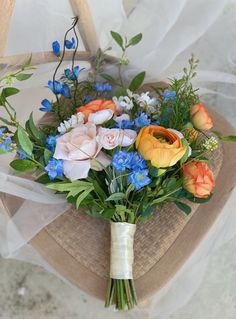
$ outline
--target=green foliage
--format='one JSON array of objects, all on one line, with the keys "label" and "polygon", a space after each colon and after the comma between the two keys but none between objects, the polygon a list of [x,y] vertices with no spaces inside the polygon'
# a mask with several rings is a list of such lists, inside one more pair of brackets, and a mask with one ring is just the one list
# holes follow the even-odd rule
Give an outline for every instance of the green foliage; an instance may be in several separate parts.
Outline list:
[{"label": "green foliage", "polygon": [[112,37],[115,41],[121,48],[123,50],[124,50],[123,43],[123,39],[120,34],[114,31],[112,31],[110,32]]},{"label": "green foliage", "polygon": [[24,129],[23,127],[19,126],[16,133],[17,135],[17,139],[20,146],[28,155],[32,155],[33,148],[33,144],[30,139],[27,133]]},{"label": "green foliage", "polygon": [[118,192],[120,193],[114,193],[107,198],[106,201],[118,201],[123,199],[127,197],[126,196],[124,193]]},{"label": "green foliage", "polygon": [[92,183],[84,181],[76,180],[78,181],[70,182],[52,183],[47,185],[46,184],[47,188],[53,189],[60,192],[65,193],[67,193],[67,198],[70,197],[75,197],[76,199],[76,208],[79,208],[84,199],[94,190],[94,187]]},{"label": "green foliage", "polygon": [[142,39],[142,34],[140,33],[136,35],[129,40],[128,43],[127,47],[137,45]]},{"label": "green foliage", "polygon": [[42,145],[44,144],[46,139],[46,135],[37,127],[36,126],[33,119],[33,111],[30,115],[29,119],[26,123],[26,129],[28,133],[33,139],[37,141]]},{"label": "green foliage", "polygon": [[8,87],[3,89],[1,94],[4,99],[6,99],[6,98],[19,93],[20,92],[19,89],[12,87]]},{"label": "green foliage", "polygon": [[20,73],[16,75],[15,78],[19,81],[24,81],[30,78],[33,74],[31,72],[30,74],[24,73]]},{"label": "green foliage", "polygon": [[142,72],[140,73],[133,78],[129,86],[129,89],[132,91],[136,91],[142,84],[144,80],[145,76],[146,73],[144,72]]},{"label": "green foliage", "polygon": [[11,162],[10,165],[14,170],[21,172],[27,172],[31,171],[37,167],[37,164],[30,160],[24,159],[16,159]]},{"label": "green foliage", "polygon": [[187,215],[189,215],[191,212],[191,207],[184,203],[179,201],[176,201],[175,203],[177,207],[181,210]]}]

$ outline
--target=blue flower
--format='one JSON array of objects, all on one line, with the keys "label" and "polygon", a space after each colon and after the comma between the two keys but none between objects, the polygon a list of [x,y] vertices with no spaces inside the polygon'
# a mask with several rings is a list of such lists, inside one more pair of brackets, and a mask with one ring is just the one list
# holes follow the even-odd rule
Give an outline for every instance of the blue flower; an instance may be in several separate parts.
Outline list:
[{"label": "blue flower", "polygon": [[49,80],[48,82],[48,86],[53,93],[56,94],[60,94],[62,89],[62,84],[58,81],[54,81],[54,84],[53,81]]},{"label": "blue flower", "polygon": [[71,97],[70,89],[68,85],[64,83],[63,82],[62,87],[61,92],[60,92],[62,96],[69,98]]},{"label": "blue flower", "polygon": [[120,123],[116,122],[114,126],[115,128],[126,129],[132,129],[133,131],[134,127],[134,122],[130,120],[122,120]]},{"label": "blue flower", "polygon": [[131,168],[133,170],[142,170],[147,168],[147,163],[143,158],[140,153],[136,152],[135,151],[132,155]]},{"label": "blue flower", "polygon": [[112,159],[112,166],[119,172],[124,172],[128,167],[129,169],[131,164],[132,158],[132,153],[130,153],[126,151],[116,151],[113,156]]},{"label": "blue flower", "polygon": [[20,148],[17,153],[18,157],[21,159],[32,158],[32,155],[30,155],[21,148]]},{"label": "blue flower", "polygon": [[137,128],[140,128],[150,125],[151,121],[148,117],[143,111],[135,120],[136,121],[134,121]]},{"label": "blue flower", "polygon": [[45,112],[51,112],[52,110],[52,104],[48,99],[44,99],[43,101],[42,99],[41,105],[44,107],[39,108],[40,111]]},{"label": "blue flower", "polygon": [[65,97],[69,97],[71,96],[70,91],[70,90],[69,86],[65,83],[61,83],[58,81],[54,81],[54,83],[53,85],[53,81],[48,80],[50,81],[48,81],[48,86],[55,95],[60,94]]},{"label": "blue flower", "polygon": [[76,42],[73,36],[71,40],[72,41],[66,40],[65,41],[65,47],[68,49],[74,49],[76,44]]},{"label": "blue flower", "polygon": [[55,151],[56,143],[56,141],[59,136],[60,135],[52,136],[54,135],[49,135],[46,140],[46,144],[48,149],[53,152]]},{"label": "blue flower", "polygon": [[174,100],[176,96],[176,91],[164,90],[163,94],[164,98],[164,103],[166,103],[171,100]]},{"label": "blue flower", "polygon": [[51,180],[53,180],[58,177],[59,178],[61,178],[63,175],[64,170],[63,167],[63,160],[59,159],[52,158],[48,163],[46,167],[45,166],[45,171],[47,172],[50,179]]},{"label": "blue flower", "polygon": [[131,172],[128,177],[129,182],[134,185],[137,191],[138,190],[147,185],[151,183],[151,179],[148,176],[148,169],[143,169],[145,170],[136,170]]},{"label": "blue flower", "polygon": [[111,92],[112,90],[112,86],[108,83],[95,83],[94,87],[96,91],[101,93],[104,92]]},{"label": "blue flower", "polygon": [[58,41],[54,41],[52,44],[53,53],[58,57],[59,57],[61,52],[60,47],[60,45]]},{"label": "blue flower", "polygon": [[0,150],[2,150],[4,152],[8,152],[12,151],[12,139],[9,137],[5,137],[7,138],[2,138],[0,141]]},{"label": "blue flower", "polygon": [[75,68],[74,66],[73,73],[71,69],[65,69],[64,74],[65,72],[65,75],[68,79],[73,81],[77,79],[82,69],[79,68],[79,66],[76,66]]},{"label": "blue flower", "polygon": [[4,131],[7,130],[3,127],[1,128],[0,129],[0,136],[2,136]]}]

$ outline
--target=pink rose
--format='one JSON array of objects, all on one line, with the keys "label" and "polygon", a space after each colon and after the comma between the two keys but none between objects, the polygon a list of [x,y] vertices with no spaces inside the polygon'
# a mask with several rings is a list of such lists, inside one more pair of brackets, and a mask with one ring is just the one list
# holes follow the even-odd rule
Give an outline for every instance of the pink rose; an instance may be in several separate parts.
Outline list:
[{"label": "pink rose", "polygon": [[[63,135],[57,139],[55,152],[54,155],[55,158],[64,160],[64,175],[72,181],[79,179],[86,178],[90,169],[101,170],[105,166],[109,165],[110,161],[106,155],[101,152],[101,147],[97,141],[96,137],[97,133],[96,129],[96,125],[90,123],[86,123],[81,125],[74,128],[69,132]],[[96,165],[94,166],[95,161]]]},{"label": "pink rose", "polygon": [[94,113],[90,113],[88,117],[88,122],[92,123],[96,125],[100,125],[107,121],[111,119],[114,113],[113,110],[109,109],[103,109],[105,110],[100,110]]},{"label": "pink rose", "polygon": [[135,131],[131,130],[124,130],[116,128],[111,129],[105,128],[100,127],[98,133],[97,139],[99,144],[105,149],[109,150],[113,149],[118,146],[122,146],[125,147],[129,146],[134,143],[134,142],[136,138],[137,134]]}]

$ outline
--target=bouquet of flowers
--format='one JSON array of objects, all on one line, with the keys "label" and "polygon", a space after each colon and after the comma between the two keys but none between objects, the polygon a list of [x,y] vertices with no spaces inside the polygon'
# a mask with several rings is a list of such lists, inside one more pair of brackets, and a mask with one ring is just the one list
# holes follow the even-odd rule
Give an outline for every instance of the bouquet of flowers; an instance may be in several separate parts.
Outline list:
[{"label": "bouquet of flowers", "polygon": [[[122,76],[123,69],[129,64],[126,54],[127,49],[138,44],[142,38],[142,33],[128,39],[111,30],[111,35],[121,50],[121,56],[117,61],[117,76],[105,73],[106,66],[105,61],[106,53],[99,50],[91,62],[92,67],[85,80],[80,80],[81,74],[86,71],[75,65],[75,54],[78,48],[78,38],[75,30],[76,18],[71,28],[66,33],[62,50],[59,41],[52,42],[53,53],[58,57],[59,62],[52,79],[48,81],[48,87],[55,95],[54,102],[44,98],[40,110],[45,113],[39,124],[35,124],[31,113],[24,126],[18,121],[15,109],[10,103],[8,97],[20,91],[12,86],[13,81],[27,80],[32,74],[28,71],[33,69],[30,58],[19,70],[2,78],[0,104],[6,115],[0,118],[0,153],[16,152],[16,157],[9,165],[19,173],[28,172],[38,182],[66,197],[67,201],[78,208],[83,207],[92,216],[109,220],[111,224],[111,249],[110,276],[105,305],[109,306],[114,304],[118,310],[131,309],[137,302],[132,272],[133,259],[133,241],[137,222],[143,222],[155,214],[158,207],[168,202],[172,202],[187,215],[192,211],[187,202],[204,203],[211,198],[215,182],[213,174],[208,164],[208,154],[216,149],[220,140],[235,141],[235,136],[223,136],[219,133],[207,133],[214,126],[210,115],[191,84],[191,80],[196,74],[197,60],[192,56],[189,61],[189,67],[183,70],[183,76],[178,79],[173,79],[164,87],[153,87],[151,93],[141,90],[145,77],[145,72],[138,73],[128,84]],[[57,73],[67,50],[73,50],[72,66],[57,78]],[[74,37],[68,39],[70,31],[74,32]]]}]

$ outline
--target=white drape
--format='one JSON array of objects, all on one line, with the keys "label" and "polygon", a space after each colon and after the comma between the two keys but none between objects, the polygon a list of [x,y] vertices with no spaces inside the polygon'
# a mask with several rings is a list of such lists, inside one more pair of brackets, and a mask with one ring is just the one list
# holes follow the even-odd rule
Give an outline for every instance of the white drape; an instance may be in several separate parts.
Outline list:
[{"label": "white drape", "polygon": [[[136,47],[129,50],[128,57],[132,63],[125,73],[126,78],[130,78],[138,71],[147,69],[147,81],[156,80],[164,80],[174,75],[178,75],[192,52],[200,59],[200,71],[195,84],[201,88],[200,93],[217,94],[215,101],[215,106],[219,111],[223,102],[230,107],[236,97],[235,92],[236,77],[233,73],[236,69],[236,46],[234,45],[236,36],[236,2],[227,0],[145,0],[129,1],[129,15],[127,16],[121,0],[90,0],[89,4],[93,15],[97,34],[102,48],[106,48],[111,45],[109,30],[118,31],[129,37],[140,32],[143,32],[143,42]],[[7,167],[9,156],[2,156],[0,162],[0,191],[15,195],[26,200],[11,220],[2,209],[0,216],[0,254],[5,257],[17,258],[47,265],[42,259],[39,263],[38,255],[33,256],[26,243],[44,227],[64,212],[68,206],[64,199],[47,190],[42,186],[20,177],[12,176]],[[235,235],[236,218],[234,212],[230,211],[229,206],[235,204],[235,191],[217,222],[207,236],[182,269],[168,285],[153,297],[148,307],[129,313],[129,318],[166,318],[174,311],[186,303],[196,290],[200,282],[207,264],[207,257],[218,247]],[[68,0],[17,0],[7,45],[6,54],[15,54],[51,50],[51,42],[57,39],[62,42],[64,32],[70,25],[73,14]],[[39,118],[40,114],[37,110],[42,99],[51,96],[44,86],[51,77],[55,64],[51,63],[39,66],[31,80],[20,84],[21,92],[17,97],[11,97],[21,119],[25,119],[30,110],[35,110],[35,117]],[[103,318],[109,318],[110,311],[103,312]],[[232,112],[231,121],[236,121],[236,112]],[[119,51],[114,47],[112,51],[116,56]],[[7,68],[3,66],[1,73],[7,72]],[[226,82],[228,86],[221,84]]]}]

